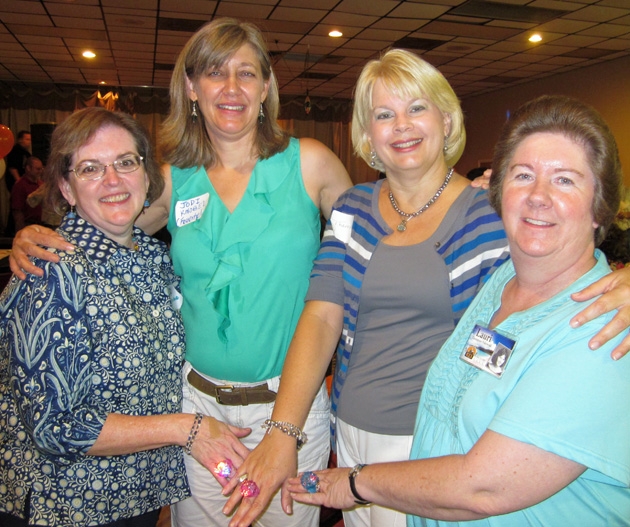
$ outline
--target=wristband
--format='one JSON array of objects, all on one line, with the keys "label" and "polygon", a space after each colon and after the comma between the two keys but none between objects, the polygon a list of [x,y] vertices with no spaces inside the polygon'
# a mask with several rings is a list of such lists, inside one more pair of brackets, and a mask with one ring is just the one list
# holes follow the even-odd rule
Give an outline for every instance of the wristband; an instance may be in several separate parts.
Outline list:
[{"label": "wristband", "polygon": [[350,488],[353,495],[355,499],[355,503],[362,505],[370,505],[371,502],[361,497],[356,488],[355,483],[355,479],[363,468],[367,465],[364,464],[356,464],[349,474],[349,478]]}]

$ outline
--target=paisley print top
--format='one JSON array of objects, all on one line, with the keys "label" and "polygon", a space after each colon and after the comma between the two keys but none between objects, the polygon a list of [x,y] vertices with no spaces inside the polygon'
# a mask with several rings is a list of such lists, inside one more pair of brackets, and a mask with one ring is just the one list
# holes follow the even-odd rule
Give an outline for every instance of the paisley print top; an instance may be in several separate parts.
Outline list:
[{"label": "paisley print top", "polygon": [[37,262],[44,270],[44,277],[29,276],[23,283],[14,277],[0,297],[0,510],[22,517],[26,496],[30,495],[29,523],[52,526],[96,526],[136,516],[190,496],[180,447],[172,446],[118,456],[91,456],[85,454],[96,440],[109,413],[144,415],[181,412],[181,368],[185,346],[184,331],[179,312],[181,297],[166,245],[136,229],[137,252],[119,245],[82,219],[66,217],[58,231],[78,247],[73,254],[60,252],[61,263]]}]

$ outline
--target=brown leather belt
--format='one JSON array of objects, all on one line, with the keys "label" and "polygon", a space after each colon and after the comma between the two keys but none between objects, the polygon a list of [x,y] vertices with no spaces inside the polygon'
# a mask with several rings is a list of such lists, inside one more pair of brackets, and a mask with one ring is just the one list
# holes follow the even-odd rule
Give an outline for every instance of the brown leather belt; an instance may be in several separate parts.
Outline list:
[{"label": "brown leather belt", "polygon": [[207,395],[214,397],[219,404],[234,406],[245,406],[251,404],[260,404],[273,402],[276,398],[276,392],[269,390],[267,383],[249,387],[235,387],[231,385],[218,385],[206,379],[200,375],[192,368],[187,377],[189,383],[195,388]]}]

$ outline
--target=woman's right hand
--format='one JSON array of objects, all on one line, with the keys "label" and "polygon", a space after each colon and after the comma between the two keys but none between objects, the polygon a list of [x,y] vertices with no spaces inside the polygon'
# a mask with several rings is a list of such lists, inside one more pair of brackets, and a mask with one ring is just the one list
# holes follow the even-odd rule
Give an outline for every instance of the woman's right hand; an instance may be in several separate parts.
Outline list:
[{"label": "woman's right hand", "polygon": [[[232,493],[223,510],[224,514],[229,515],[240,502],[237,510],[229,522],[229,527],[246,527],[252,524],[262,514],[276,492],[288,478],[296,476],[297,470],[297,451],[295,439],[277,430],[272,429],[270,433],[265,435],[261,441],[250,454],[238,471],[239,475],[247,474],[248,478],[258,485],[261,494],[254,498],[243,499],[238,489],[239,481],[238,477],[233,478],[223,491],[226,496]],[[285,513],[292,514],[292,500],[288,493],[282,497],[282,506]]]},{"label": "woman's right hand", "polygon": [[43,276],[43,270],[36,266],[30,261],[29,256],[36,257],[47,261],[56,262],[60,261],[58,255],[50,252],[46,248],[53,248],[64,251],[71,252],[76,248],[59,234],[48,228],[37,225],[30,225],[17,232],[14,238],[10,260],[10,268],[15,275],[22,280],[26,279],[26,274],[33,274],[39,276]]},{"label": "woman's right hand", "polygon": [[219,462],[229,459],[237,469],[242,465],[245,459],[249,454],[249,449],[243,445],[239,439],[251,434],[251,428],[241,428],[226,424],[212,417],[204,416],[197,435],[192,446],[192,456],[209,471],[222,486],[227,485],[228,480],[215,474],[214,470]]}]

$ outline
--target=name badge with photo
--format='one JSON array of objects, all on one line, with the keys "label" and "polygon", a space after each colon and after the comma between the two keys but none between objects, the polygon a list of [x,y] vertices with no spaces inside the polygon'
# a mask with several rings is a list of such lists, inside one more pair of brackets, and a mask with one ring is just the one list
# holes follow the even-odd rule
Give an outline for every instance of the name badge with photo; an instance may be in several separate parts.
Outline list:
[{"label": "name badge with photo", "polygon": [[460,359],[479,369],[499,378],[503,375],[514,348],[516,341],[495,331],[491,330],[480,325],[475,325],[460,356]]}]

